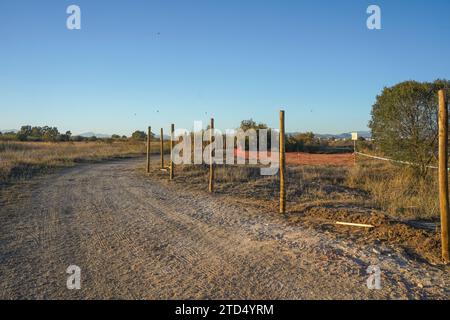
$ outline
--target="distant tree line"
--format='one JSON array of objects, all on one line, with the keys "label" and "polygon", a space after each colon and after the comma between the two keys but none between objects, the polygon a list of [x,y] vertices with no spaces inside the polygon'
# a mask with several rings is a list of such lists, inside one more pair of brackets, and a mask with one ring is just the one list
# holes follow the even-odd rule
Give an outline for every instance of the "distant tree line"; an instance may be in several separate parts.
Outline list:
[{"label": "distant tree line", "polygon": [[[287,152],[297,152],[320,153],[332,153],[353,152],[353,143],[350,138],[337,140],[335,137],[324,138],[316,136],[313,132],[303,132],[305,133],[287,134],[285,147]],[[364,137],[360,137],[357,145],[366,145]]]},{"label": "distant tree line", "polygon": [[[21,128],[15,135],[16,140],[23,141],[70,141],[72,134],[70,131],[66,131],[66,133],[60,133],[56,127],[44,126],[42,127],[38,126],[34,126],[26,125],[21,127]],[[8,133],[5,134],[8,135]]]},{"label": "distant tree line", "polygon": [[[311,153],[328,152],[332,153],[353,151],[353,142],[349,139],[337,141],[334,137],[326,138],[322,138],[315,136],[313,132],[304,132],[306,133],[286,134],[285,146],[286,152],[307,152]],[[259,146],[259,131],[262,129],[267,129],[267,147],[270,148],[271,144],[271,130],[265,123],[257,123],[252,119],[242,121],[239,128],[245,131],[251,129],[255,130],[257,134],[258,144]],[[365,139],[361,137],[359,143],[362,143]],[[246,150],[248,150],[248,137],[246,143]]]},{"label": "distant tree line", "polygon": [[0,132],[0,140],[26,141],[37,142],[41,141],[50,142],[84,141],[112,141],[117,140],[126,141],[130,140],[137,141],[141,141],[146,140],[147,134],[143,131],[135,131],[130,138],[124,135],[113,134],[110,138],[99,138],[95,136],[87,137],[76,135],[72,135],[71,131],[67,131],[64,133],[59,132],[58,127],[42,126],[34,126],[26,125],[21,127],[19,131],[15,132]]},{"label": "distant tree line", "polygon": [[[147,140],[147,133],[143,131],[137,130],[132,133],[130,137],[123,135],[114,134],[110,137],[106,138],[102,138],[94,136],[87,137],[78,135],[73,135],[69,130],[64,133],[59,132],[58,127],[44,126],[34,126],[26,125],[21,127],[18,132],[0,132],[0,140],[31,141],[63,142],[72,141],[101,141],[105,142],[122,141],[129,141],[142,142]],[[349,139],[345,141],[337,141],[333,138],[326,139],[317,137],[311,131],[306,133],[286,134],[286,152],[344,152],[353,150],[353,144]],[[250,129],[254,129],[256,133],[257,144],[259,147],[259,132],[264,129],[267,130],[267,148],[271,149],[271,130],[265,123],[258,123],[252,119],[241,121],[239,128],[245,131]],[[248,150],[249,146],[249,140],[247,136],[245,143],[245,149]],[[152,138],[155,138],[155,134],[152,132]]]}]

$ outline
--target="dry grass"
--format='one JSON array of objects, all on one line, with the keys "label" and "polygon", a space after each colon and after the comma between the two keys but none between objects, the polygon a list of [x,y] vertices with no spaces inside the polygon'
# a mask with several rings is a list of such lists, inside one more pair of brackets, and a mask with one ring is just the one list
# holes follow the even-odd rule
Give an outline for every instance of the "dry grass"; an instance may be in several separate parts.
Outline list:
[{"label": "dry grass", "polygon": [[[436,264],[440,264],[440,236],[437,228],[429,229],[417,228],[417,221],[413,224],[411,220],[438,220],[436,182],[431,171],[429,177],[422,179],[415,175],[409,168],[399,167],[374,161],[359,162],[356,167],[340,166],[307,166],[287,167],[287,223],[320,230],[336,239],[351,239],[358,243],[387,243],[400,246],[409,257]],[[257,166],[216,166],[215,193],[247,206],[260,207],[267,212],[278,212],[279,184],[278,176],[261,176]],[[189,189],[208,191],[208,165],[199,165],[175,166],[175,181],[169,182],[167,173],[156,169],[156,163],[151,177],[179,186],[184,190]],[[335,225],[336,221],[372,224],[375,228],[368,230]]]},{"label": "dry grass", "polygon": [[[439,216],[437,189],[437,183],[434,170],[425,178],[418,177],[409,167],[393,165],[375,160],[359,159],[357,167],[316,165],[288,166],[287,175],[287,201],[290,206],[303,205],[337,205],[359,206],[378,209],[397,219],[403,220],[420,219],[437,220]],[[25,178],[52,168],[71,166],[78,162],[94,161],[145,154],[145,142],[125,142],[121,141],[111,142],[97,141],[99,142],[67,142],[55,143],[33,142],[0,142],[0,184],[16,179]],[[232,194],[245,199],[275,204],[277,200],[279,189],[278,176],[261,176],[259,166],[225,165],[216,167],[216,192],[220,194]],[[207,190],[208,165],[193,165],[191,166],[176,166],[176,180],[196,189]],[[152,153],[159,153],[159,144],[155,141],[152,145]],[[166,174],[158,171],[158,178],[167,179]]]},{"label": "dry grass", "polygon": [[[287,197],[288,205],[295,210],[309,206],[336,206],[359,207],[378,210],[398,220],[437,220],[439,216],[438,198],[436,193],[437,183],[431,172],[427,178],[423,179],[414,174],[410,168],[401,167],[375,161],[362,161],[355,167],[333,166],[303,166],[287,167]],[[279,187],[278,176],[260,176],[259,166],[228,165],[216,166],[215,187],[216,193],[233,195],[246,200],[276,205],[278,199]],[[203,165],[175,166],[176,181],[196,190],[207,190],[208,183],[208,165]],[[156,176],[163,180],[167,179],[167,173],[157,172]]]},{"label": "dry grass", "polygon": [[[289,167],[287,171],[287,200],[290,204],[315,202],[330,203],[348,203],[361,202],[365,193],[345,185],[345,181],[348,170],[346,167],[310,166],[302,166],[300,167]],[[242,199],[253,201],[257,204],[265,203],[271,206],[276,205],[279,192],[279,183],[278,176],[261,176],[260,167],[253,165],[221,165],[216,167],[215,174],[215,190],[216,194],[232,195]],[[192,189],[201,190],[207,190],[208,184],[208,165],[186,165],[184,166],[175,166],[175,182],[184,184]],[[156,171],[154,176],[162,180],[167,180],[167,173]]]},{"label": "dry grass", "polygon": [[350,168],[347,179],[347,184],[352,187],[366,190],[370,195],[369,202],[374,206],[386,212],[390,215],[401,220],[420,219],[437,220],[439,216],[438,184],[435,170],[431,170],[426,177],[421,177],[417,175],[411,167],[398,165],[370,160],[360,162],[357,167]]},{"label": "dry grass", "polygon": [[[96,142],[61,142],[57,143],[43,142],[0,142],[0,184],[3,184],[14,179],[26,178],[49,169],[57,167],[64,167],[71,166],[78,162],[91,161],[96,161],[121,157],[125,157],[141,155],[145,152],[145,142],[121,142],[123,141],[109,142],[98,141]],[[156,142],[151,149],[157,150]]]}]

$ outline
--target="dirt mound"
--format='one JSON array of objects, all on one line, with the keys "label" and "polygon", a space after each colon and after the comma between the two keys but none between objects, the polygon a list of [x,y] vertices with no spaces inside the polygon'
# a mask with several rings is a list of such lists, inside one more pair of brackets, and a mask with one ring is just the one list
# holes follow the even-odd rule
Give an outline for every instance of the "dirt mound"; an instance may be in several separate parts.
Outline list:
[{"label": "dirt mound", "polygon": [[[309,206],[304,209],[292,214],[291,220],[304,223],[315,228],[333,231],[337,237],[342,236],[353,240],[357,242],[394,244],[399,246],[404,249],[406,253],[414,259],[424,260],[434,265],[442,263],[440,256],[440,235],[438,230],[432,230],[420,229],[403,222],[393,220],[383,213],[373,210],[357,208],[324,207],[318,206]],[[348,226],[336,225],[336,221],[374,225],[374,228],[363,228]]]}]

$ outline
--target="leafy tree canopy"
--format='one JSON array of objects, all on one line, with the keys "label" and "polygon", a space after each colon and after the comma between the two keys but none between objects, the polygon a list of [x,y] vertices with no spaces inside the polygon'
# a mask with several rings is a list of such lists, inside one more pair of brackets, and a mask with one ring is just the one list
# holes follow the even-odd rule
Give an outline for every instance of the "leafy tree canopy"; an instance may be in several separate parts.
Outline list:
[{"label": "leafy tree canopy", "polygon": [[450,80],[437,80],[432,83],[426,82],[408,81],[400,83],[392,87],[385,88],[377,97],[371,113],[372,117],[369,123],[374,141],[378,149],[383,153],[397,160],[409,161],[417,164],[421,172],[426,172],[426,167],[436,159],[438,138],[437,118],[438,110],[438,97],[437,93],[439,89],[446,89],[448,95],[450,87]]}]

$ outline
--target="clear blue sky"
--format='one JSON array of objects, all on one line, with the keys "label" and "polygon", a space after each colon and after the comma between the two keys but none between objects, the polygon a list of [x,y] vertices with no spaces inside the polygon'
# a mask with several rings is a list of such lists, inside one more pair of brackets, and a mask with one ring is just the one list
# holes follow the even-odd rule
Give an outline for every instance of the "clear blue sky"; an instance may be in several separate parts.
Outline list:
[{"label": "clear blue sky", "polygon": [[[235,128],[242,119],[253,118],[276,128],[280,106],[286,110],[287,131],[312,131],[320,133],[335,133],[366,129],[372,104],[382,88],[404,80],[430,81],[439,78],[450,78],[450,1],[400,0],[385,1],[335,0],[331,1],[245,0],[173,1],[132,0],[128,1],[58,0],[46,1],[1,0],[0,5],[0,129],[17,128],[24,124],[57,126],[61,131],[129,134],[136,129],[144,129],[148,125],[167,128],[172,121],[177,127],[192,128],[194,120],[206,120],[213,114],[218,128]],[[380,5],[382,12],[382,30],[374,31],[366,29],[366,8],[371,4]],[[66,7],[71,4],[80,5],[82,14],[82,30],[66,29]]]}]

